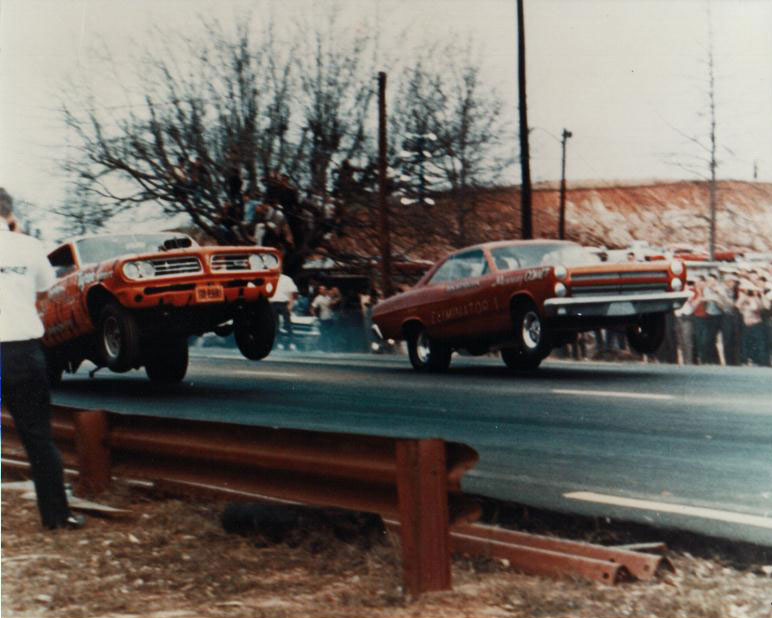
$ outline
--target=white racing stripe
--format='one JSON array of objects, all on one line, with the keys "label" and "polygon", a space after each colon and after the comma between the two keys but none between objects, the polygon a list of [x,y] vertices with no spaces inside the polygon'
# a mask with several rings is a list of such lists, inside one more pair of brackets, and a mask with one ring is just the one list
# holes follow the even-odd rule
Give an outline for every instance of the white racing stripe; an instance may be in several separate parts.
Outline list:
[{"label": "white racing stripe", "polygon": [[738,524],[753,526],[772,530],[772,518],[736,512],[646,500],[627,498],[589,492],[573,492],[564,494],[564,498],[636,509],[656,511]]},{"label": "white racing stripe", "polygon": [[583,396],[602,397],[608,397],[655,400],[667,400],[674,399],[673,395],[658,394],[652,393],[641,393],[614,391],[596,390],[565,389],[551,389],[551,392],[557,394],[563,394]]}]

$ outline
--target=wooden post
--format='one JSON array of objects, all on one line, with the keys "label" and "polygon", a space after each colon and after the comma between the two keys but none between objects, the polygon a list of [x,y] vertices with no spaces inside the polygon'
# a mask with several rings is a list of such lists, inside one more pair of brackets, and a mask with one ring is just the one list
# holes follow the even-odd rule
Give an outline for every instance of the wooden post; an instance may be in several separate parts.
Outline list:
[{"label": "wooden post", "polygon": [[73,417],[79,472],[78,485],[79,493],[88,494],[94,494],[99,493],[107,489],[111,481],[110,466],[110,453],[107,443],[108,425],[107,412],[100,410],[85,410],[74,412]]},{"label": "wooden post", "polygon": [[421,440],[398,440],[396,444],[397,481],[405,590],[412,595],[434,590],[446,590],[451,588],[451,572],[449,518],[446,458],[444,441],[437,439]]}]

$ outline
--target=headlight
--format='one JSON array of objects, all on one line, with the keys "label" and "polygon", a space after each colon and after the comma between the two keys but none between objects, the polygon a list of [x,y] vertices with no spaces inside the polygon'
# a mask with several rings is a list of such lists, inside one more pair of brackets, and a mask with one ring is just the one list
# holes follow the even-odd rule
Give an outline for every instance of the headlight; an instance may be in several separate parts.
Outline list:
[{"label": "headlight", "polygon": [[567,276],[567,270],[563,265],[559,265],[554,267],[553,271],[554,271],[555,278],[559,281],[565,280]]},{"label": "headlight", "polygon": [[567,290],[566,286],[562,283],[561,282],[557,282],[554,287],[554,292],[556,296],[561,297],[565,297],[567,294]]},{"label": "headlight", "polygon": [[670,284],[671,290],[675,291],[679,291],[683,288],[683,283],[681,279],[679,278],[676,278],[672,279]]},{"label": "headlight", "polygon": [[264,261],[260,255],[256,254],[251,254],[248,259],[248,262],[250,270],[260,270],[264,268]]},{"label": "headlight", "polygon": [[680,275],[683,273],[684,267],[683,263],[680,261],[674,261],[671,265],[671,272],[675,275]]},{"label": "headlight", "polygon": [[136,280],[148,278],[155,276],[155,269],[151,263],[143,261],[137,261],[133,262],[128,262],[123,265],[122,269],[125,276],[130,279]]},{"label": "headlight", "polygon": [[261,254],[263,266],[266,269],[272,269],[277,267],[279,263],[278,258],[274,254],[270,253]]}]

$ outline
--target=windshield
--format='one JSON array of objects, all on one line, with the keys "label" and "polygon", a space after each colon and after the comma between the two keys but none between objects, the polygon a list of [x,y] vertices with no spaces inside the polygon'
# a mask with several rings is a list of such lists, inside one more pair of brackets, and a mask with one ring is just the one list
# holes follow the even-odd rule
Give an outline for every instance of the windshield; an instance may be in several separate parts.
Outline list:
[{"label": "windshield", "polygon": [[559,243],[547,243],[543,244],[519,245],[504,246],[490,250],[497,269],[502,271],[541,266],[553,266],[557,265],[572,266],[588,265],[600,263],[600,259],[582,246],[573,244]]},{"label": "windshield", "polygon": [[79,257],[82,264],[95,263],[122,256],[143,253],[159,252],[164,250],[164,242],[170,240],[187,240],[188,236],[167,233],[165,234],[137,234],[115,235],[83,239],[76,242]]}]

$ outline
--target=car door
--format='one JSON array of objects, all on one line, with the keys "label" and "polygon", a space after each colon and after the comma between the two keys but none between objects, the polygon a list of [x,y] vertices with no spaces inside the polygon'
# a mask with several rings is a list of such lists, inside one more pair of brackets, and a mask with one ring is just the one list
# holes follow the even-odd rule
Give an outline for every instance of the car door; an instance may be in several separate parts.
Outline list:
[{"label": "car door", "polygon": [[487,260],[482,249],[472,249],[451,256],[441,268],[436,271],[429,283],[434,289],[434,298],[430,310],[430,333],[439,339],[454,340],[473,338],[486,332],[486,316],[492,309],[487,293],[488,279],[491,275]]}]

